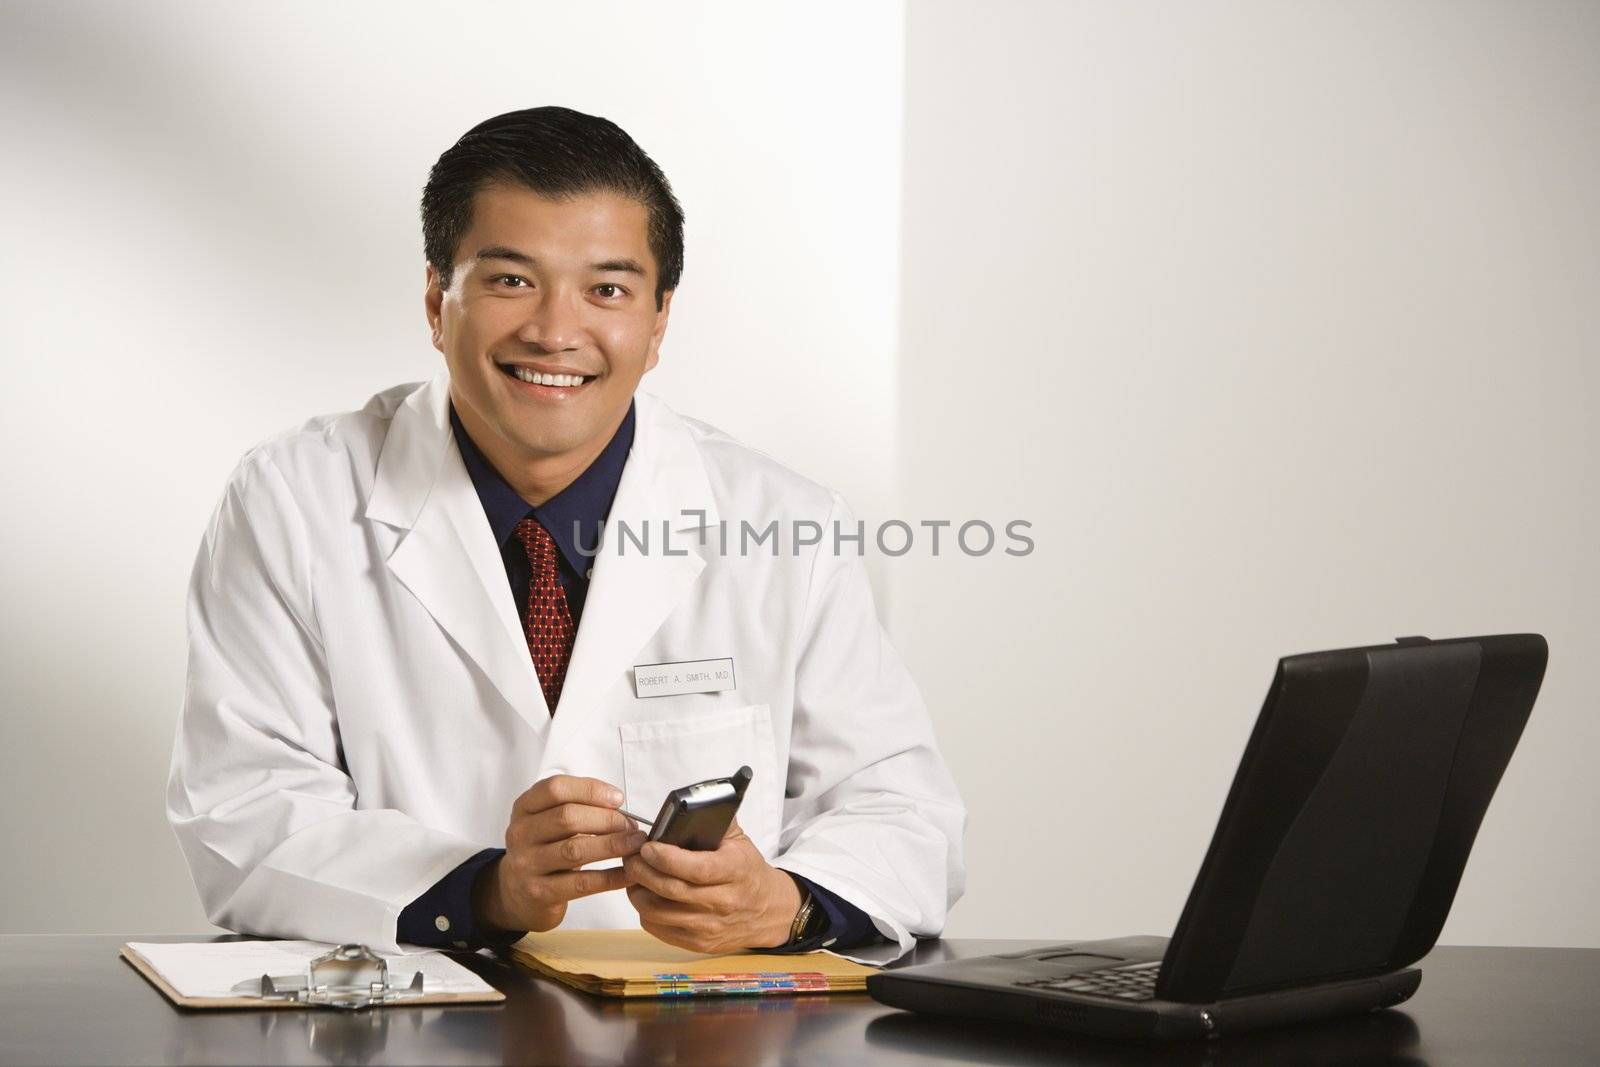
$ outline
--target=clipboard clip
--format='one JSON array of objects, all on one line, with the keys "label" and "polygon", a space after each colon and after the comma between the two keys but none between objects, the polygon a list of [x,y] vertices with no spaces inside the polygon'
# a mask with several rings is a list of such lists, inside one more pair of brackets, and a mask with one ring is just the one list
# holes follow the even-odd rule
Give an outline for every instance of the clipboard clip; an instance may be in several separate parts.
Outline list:
[{"label": "clipboard clip", "polygon": [[422,972],[417,972],[408,986],[392,985],[389,978],[387,961],[362,944],[344,944],[310,961],[306,975],[268,976],[246,980],[234,986],[233,991],[244,996],[353,1010],[419,998],[424,994]]}]

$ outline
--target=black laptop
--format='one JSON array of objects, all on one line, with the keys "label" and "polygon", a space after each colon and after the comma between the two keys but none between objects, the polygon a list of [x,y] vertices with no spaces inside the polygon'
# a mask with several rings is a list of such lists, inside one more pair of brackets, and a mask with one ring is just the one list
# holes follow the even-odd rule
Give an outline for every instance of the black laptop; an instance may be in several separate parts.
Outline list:
[{"label": "black laptop", "polygon": [[1433,947],[1448,913],[1475,835],[1534,704],[1548,657],[1544,637],[1528,634],[1437,640],[1403,638],[1391,645],[1295,655],[1281,659],[1189,898],[1172,938],[1146,936],[1062,944],[1010,954],[885,970],[867,978],[869,993],[884,1004],[920,1012],[1031,1022],[1086,1034],[1128,1038],[1212,1036],[1399,1005],[1419,987],[1420,971],[1410,967]]}]

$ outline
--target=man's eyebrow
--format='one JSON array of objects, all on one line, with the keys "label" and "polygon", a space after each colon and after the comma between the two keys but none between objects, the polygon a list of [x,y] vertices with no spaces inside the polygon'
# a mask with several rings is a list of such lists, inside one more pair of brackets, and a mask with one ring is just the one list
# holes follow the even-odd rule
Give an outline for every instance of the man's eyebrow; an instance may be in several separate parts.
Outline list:
[{"label": "man's eyebrow", "polygon": [[[519,263],[531,268],[537,266],[537,260],[528,254],[507,246],[492,245],[479,249],[475,256],[476,259],[503,259]],[[643,276],[647,273],[639,262],[630,258],[617,258],[591,264],[590,269],[597,272],[624,273],[631,273]]]},{"label": "man's eyebrow", "polygon": [[531,267],[536,265],[534,258],[515,249],[506,246],[492,245],[479,249],[474,258],[479,259],[503,259],[518,262]]},{"label": "man's eyebrow", "polygon": [[591,269],[598,272],[615,272],[632,273],[642,276],[646,273],[644,269],[637,261],[630,258],[608,260],[591,265]]}]

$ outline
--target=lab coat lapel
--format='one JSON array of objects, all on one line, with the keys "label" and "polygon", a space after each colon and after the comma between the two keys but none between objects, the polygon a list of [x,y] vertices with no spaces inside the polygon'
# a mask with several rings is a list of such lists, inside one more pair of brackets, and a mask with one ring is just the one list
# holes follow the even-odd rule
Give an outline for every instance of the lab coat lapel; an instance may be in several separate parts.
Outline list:
[{"label": "lab coat lapel", "polygon": [[[558,762],[563,744],[586,726],[593,726],[604,696],[634,665],[633,655],[647,642],[691,588],[706,565],[703,526],[715,527],[718,516],[703,462],[684,422],[659,400],[645,393],[636,393],[636,436],[596,553],[587,597],[547,750],[546,765]],[[647,539],[647,551],[641,551],[633,539],[619,535],[624,524],[634,537]]]},{"label": "lab coat lapel", "polygon": [[395,414],[381,454],[367,517],[404,530],[386,562],[393,574],[420,601],[450,638],[477,664],[509,704],[541,735],[550,730],[550,718],[506,581],[505,568],[481,504],[458,451],[448,419],[449,375],[442,373],[408,397]]}]

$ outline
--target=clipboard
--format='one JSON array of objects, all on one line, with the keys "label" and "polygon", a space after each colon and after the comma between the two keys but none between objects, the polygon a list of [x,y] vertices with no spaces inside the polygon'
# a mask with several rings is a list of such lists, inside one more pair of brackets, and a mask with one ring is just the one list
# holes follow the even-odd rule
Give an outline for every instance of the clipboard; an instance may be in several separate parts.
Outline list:
[{"label": "clipboard", "polygon": [[184,995],[131,944],[124,945],[118,954],[177,1007],[193,1009],[303,1009],[321,1007],[352,1010],[397,1006],[504,1002],[505,994],[491,987],[482,991],[429,991],[420,970],[408,985],[392,985],[387,981],[386,962],[361,945],[341,945],[309,962],[305,975],[260,976],[241,980],[239,986],[254,985],[261,991],[253,995]]}]

